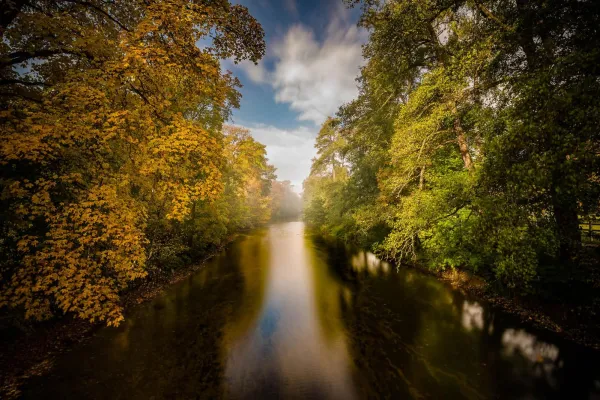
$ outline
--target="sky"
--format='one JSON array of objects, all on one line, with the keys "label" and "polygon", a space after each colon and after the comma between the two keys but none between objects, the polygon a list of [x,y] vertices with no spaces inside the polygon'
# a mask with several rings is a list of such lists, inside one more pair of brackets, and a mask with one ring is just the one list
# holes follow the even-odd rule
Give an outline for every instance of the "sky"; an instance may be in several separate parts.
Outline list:
[{"label": "sky", "polygon": [[314,142],[320,126],[328,116],[333,116],[341,105],[355,98],[358,93],[356,78],[363,63],[361,46],[367,39],[366,31],[356,26],[360,10],[346,8],[341,0],[238,0],[237,3],[244,5],[261,24],[264,30],[267,48],[265,57],[256,65],[250,62],[235,64],[229,60],[222,61],[223,68],[232,71],[244,85],[240,90],[242,95],[241,108],[234,111],[231,123],[248,128],[255,139],[266,145],[268,159],[277,169],[278,180],[290,180],[298,193],[302,191],[302,181],[308,176],[312,159],[316,154]]}]

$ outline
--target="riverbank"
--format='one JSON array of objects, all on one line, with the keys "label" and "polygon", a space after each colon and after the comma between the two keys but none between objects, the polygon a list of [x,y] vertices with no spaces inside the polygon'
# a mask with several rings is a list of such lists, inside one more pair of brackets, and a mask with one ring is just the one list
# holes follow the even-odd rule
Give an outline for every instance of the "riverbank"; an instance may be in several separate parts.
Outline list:
[{"label": "riverbank", "polygon": [[524,296],[507,292],[501,293],[482,277],[465,271],[448,269],[444,271],[435,272],[418,265],[413,265],[409,268],[414,268],[435,277],[456,289],[486,302],[493,308],[500,311],[517,317],[522,323],[530,325],[538,329],[552,332],[565,339],[596,350],[600,350],[600,324],[597,316],[600,311],[600,301],[596,301],[590,304],[558,302],[547,301],[535,296]]},{"label": "riverbank", "polygon": [[[573,278],[571,301],[557,299],[553,300],[534,295],[524,296],[504,288],[496,282],[494,276],[481,276],[465,270],[449,268],[443,271],[434,271],[417,262],[401,266],[400,268],[412,268],[446,283],[455,289],[487,303],[494,309],[511,315],[519,319],[523,323],[540,330],[552,332],[564,339],[600,351],[600,282],[600,271],[595,261],[599,258],[595,253],[600,251],[597,247],[588,246],[587,250],[578,275],[587,277],[585,283]],[[321,231],[313,233],[327,240],[337,241],[338,239]],[[348,242],[346,245],[356,246]],[[370,250],[366,247],[362,247],[366,251]],[[394,265],[393,260],[388,260]],[[580,293],[585,292],[585,296]]]},{"label": "riverbank", "polygon": [[[68,316],[41,323],[34,323],[30,326],[21,328],[20,334],[4,340],[0,343],[0,399],[14,399],[20,396],[20,388],[30,377],[43,375],[51,370],[55,359],[92,336],[96,331],[105,325],[101,323],[93,323]],[[167,288],[174,284],[183,280],[206,265],[207,261],[222,251],[234,240],[237,235],[232,235],[220,246],[195,263],[175,270],[171,273],[155,273],[150,279],[142,280],[132,289],[122,295],[122,304],[126,313],[137,305],[153,299],[159,295]]]}]

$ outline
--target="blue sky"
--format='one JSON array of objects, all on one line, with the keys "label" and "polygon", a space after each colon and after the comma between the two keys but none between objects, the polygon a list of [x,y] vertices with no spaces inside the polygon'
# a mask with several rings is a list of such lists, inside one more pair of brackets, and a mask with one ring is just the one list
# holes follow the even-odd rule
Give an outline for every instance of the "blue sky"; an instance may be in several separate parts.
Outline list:
[{"label": "blue sky", "polygon": [[359,14],[357,9],[350,10],[339,0],[320,1],[306,0],[239,0],[263,26],[267,46],[266,57],[257,65],[247,62],[236,65],[226,59],[222,66],[232,72],[243,82],[241,108],[234,111],[231,123],[248,128],[256,139],[267,146],[267,153],[271,163],[277,167],[278,180],[291,180],[297,191],[301,191],[302,182],[308,175],[312,158],[315,154],[314,141],[320,125],[328,115],[334,115],[339,106],[355,97],[358,93],[355,81],[362,63],[361,46],[367,39],[366,32],[356,27]]}]

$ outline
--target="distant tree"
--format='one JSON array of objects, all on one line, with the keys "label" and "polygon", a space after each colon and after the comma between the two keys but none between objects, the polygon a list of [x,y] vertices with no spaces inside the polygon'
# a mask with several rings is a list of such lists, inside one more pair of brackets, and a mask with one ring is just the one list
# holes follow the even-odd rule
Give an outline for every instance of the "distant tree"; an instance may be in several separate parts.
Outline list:
[{"label": "distant tree", "polygon": [[290,181],[286,180],[287,181],[273,181],[272,184],[271,194],[272,202],[272,219],[275,220],[298,218],[302,211],[302,198],[294,191],[293,186]]}]

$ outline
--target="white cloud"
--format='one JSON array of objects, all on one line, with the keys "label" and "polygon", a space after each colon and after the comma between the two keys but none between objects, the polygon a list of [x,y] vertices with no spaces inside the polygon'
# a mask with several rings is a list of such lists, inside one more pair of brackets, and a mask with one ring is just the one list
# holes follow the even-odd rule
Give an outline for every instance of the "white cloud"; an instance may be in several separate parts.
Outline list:
[{"label": "white cloud", "polygon": [[329,116],[334,114],[340,106],[356,97],[358,92],[355,79],[363,62],[361,44],[366,40],[366,31],[358,28],[344,18],[344,12],[340,12],[331,21],[326,31],[324,40],[320,43],[312,30],[301,24],[292,26],[283,38],[274,44],[268,57],[274,60],[274,69],[270,71],[266,70],[263,64],[255,65],[249,62],[240,63],[240,67],[244,70],[249,79],[256,83],[271,85],[274,89],[276,102],[289,104],[290,108],[299,113],[299,120],[313,122],[318,126]]},{"label": "white cloud", "polygon": [[[250,61],[244,60],[238,63],[238,67],[240,67],[251,81],[262,84],[269,82],[269,72],[265,69],[261,63],[255,64]],[[222,70],[231,69],[234,64],[229,60],[223,60],[222,63]]]},{"label": "white cloud", "polygon": [[312,129],[302,126],[291,130],[281,129],[270,125],[260,124],[246,125],[242,127],[249,129],[253,137],[261,143],[266,144],[267,155],[270,163],[274,165],[277,169],[276,173],[279,180],[290,180],[297,192],[302,192],[302,181],[309,175],[311,163],[311,159],[316,155],[316,151],[314,147],[314,140],[316,136],[316,129]]},{"label": "white cloud", "polygon": [[[289,108],[298,113],[298,120],[312,122],[307,126],[299,126],[293,129],[282,129],[269,125],[263,124],[241,123],[250,130],[254,138],[266,145],[269,160],[276,167],[279,180],[290,180],[299,193],[302,189],[302,182],[309,175],[312,158],[316,155],[314,144],[319,125],[329,116],[334,115],[341,105],[355,98],[358,93],[356,79],[364,62],[361,45],[366,41],[367,31],[357,28],[351,20],[348,11],[341,5],[333,13],[327,28],[319,39],[311,28],[301,24],[294,25],[280,38],[269,45],[266,59],[257,65],[246,61],[234,66],[231,61],[224,62],[223,67],[240,69],[251,82],[272,87],[275,102],[288,104]],[[295,1],[287,0],[286,4],[291,13]]]}]

